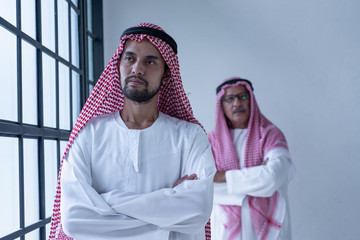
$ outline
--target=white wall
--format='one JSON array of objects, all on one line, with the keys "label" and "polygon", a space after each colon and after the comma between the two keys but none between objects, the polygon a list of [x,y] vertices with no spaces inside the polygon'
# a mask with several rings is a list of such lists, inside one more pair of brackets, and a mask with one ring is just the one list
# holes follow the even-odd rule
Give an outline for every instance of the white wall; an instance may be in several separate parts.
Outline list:
[{"label": "white wall", "polygon": [[265,1],[225,0],[193,1],[189,0],[175,1],[164,0],[160,1],[136,0],[130,1],[104,0],[104,18],[105,64],[109,61],[119,42],[119,37],[124,29],[144,21],[156,23],[166,30],[178,43],[181,72],[185,89],[189,94],[195,115],[209,132],[214,126],[215,88],[223,79],[233,76],[239,76],[250,79],[254,85],[256,97],[263,113],[281,128],[287,137],[294,162],[298,172],[289,187],[293,233],[293,240],[320,240],[359,239],[360,231],[358,216],[360,212],[360,178],[357,174],[360,169],[360,111],[358,106],[360,102],[360,0],[340,0],[336,1],[316,0],[293,1],[279,0]]}]

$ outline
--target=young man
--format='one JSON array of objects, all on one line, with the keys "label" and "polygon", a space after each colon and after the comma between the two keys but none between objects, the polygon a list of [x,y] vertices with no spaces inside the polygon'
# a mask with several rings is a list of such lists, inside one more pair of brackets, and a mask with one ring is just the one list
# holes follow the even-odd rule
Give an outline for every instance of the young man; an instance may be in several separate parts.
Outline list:
[{"label": "young man", "polygon": [[287,197],[287,184],[292,175],[293,169],[285,137],[279,129],[262,115],[256,102],[251,82],[240,78],[232,78],[224,81],[216,90],[216,118],[215,129],[208,134],[212,147],[217,169],[214,179],[214,206],[211,218],[212,239],[218,240],[229,239],[257,240],[261,239],[276,240],[291,240],[289,208]]},{"label": "young man", "polygon": [[205,226],[209,219],[212,207],[213,187],[212,180],[216,170],[210,144],[203,129],[194,117],[188,100],[183,88],[180,75],[175,41],[157,25],[143,23],[124,31],[118,48],[96,85],[80,115],[69,141],[69,146],[65,153],[59,178],[58,193],[56,197],[50,239],[66,239],[70,237],[77,240],[84,239],[127,239],[131,240],[144,239],[205,239]]}]

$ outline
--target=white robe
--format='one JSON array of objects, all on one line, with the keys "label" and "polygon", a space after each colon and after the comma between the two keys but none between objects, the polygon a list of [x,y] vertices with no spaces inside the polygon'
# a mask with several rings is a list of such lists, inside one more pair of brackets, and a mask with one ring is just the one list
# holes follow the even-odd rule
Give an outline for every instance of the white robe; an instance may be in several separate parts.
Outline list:
[{"label": "white robe", "polygon": [[248,168],[244,168],[244,160],[245,140],[247,129],[232,129],[231,134],[240,163],[240,170],[231,170],[226,172],[226,183],[214,183],[214,205],[211,217],[212,240],[224,240],[228,239],[228,233],[224,226],[227,220],[223,210],[220,205],[232,205],[241,206],[241,232],[237,239],[248,240],[257,240],[250,214],[250,210],[247,195],[258,197],[271,197],[277,190],[279,193],[279,201],[282,201],[284,208],[278,211],[279,216],[277,218],[282,220],[282,228],[276,240],[291,240],[290,216],[287,192],[287,185],[294,171],[294,166],[289,162],[290,156],[288,150],[283,148],[276,148],[269,151],[264,158],[268,160],[266,165],[257,166]]},{"label": "white robe", "polygon": [[[148,128],[141,130],[127,129],[118,111],[111,114],[104,115],[91,119],[76,137],[68,154],[63,163],[61,177],[61,215],[64,232],[77,240],[122,239],[132,240],[157,239],[173,239],[192,240],[205,239],[205,225],[210,217],[213,201],[213,177],[216,170],[210,144],[203,129],[197,125],[160,113],[158,119]],[[199,179],[186,181],[172,189],[172,186],[180,177],[196,173]]]}]

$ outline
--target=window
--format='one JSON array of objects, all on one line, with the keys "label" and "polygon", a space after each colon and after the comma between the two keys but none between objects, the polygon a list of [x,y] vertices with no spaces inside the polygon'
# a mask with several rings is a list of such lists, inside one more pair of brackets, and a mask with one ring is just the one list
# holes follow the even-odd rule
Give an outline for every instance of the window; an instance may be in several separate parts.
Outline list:
[{"label": "window", "polygon": [[92,21],[87,21],[87,29],[86,33],[88,48],[88,56],[86,57],[88,69],[87,75],[88,77],[87,81],[88,89],[87,89],[90,94],[97,80],[100,76],[104,69],[103,58],[104,60],[103,49],[103,38],[102,34],[103,30],[103,23],[102,14],[98,14],[100,12],[102,13],[102,1],[92,0],[87,0],[87,13],[88,19],[92,19]]},{"label": "window", "polygon": [[0,82],[3,91],[0,95],[0,151],[2,156],[0,160],[0,191],[2,198],[0,209],[0,240],[18,239],[22,240],[47,239],[49,233],[52,209],[60,161],[72,128],[85,101],[103,69],[102,14],[102,0],[2,0],[0,4],[0,36],[2,44],[0,46],[0,71],[2,75]]}]

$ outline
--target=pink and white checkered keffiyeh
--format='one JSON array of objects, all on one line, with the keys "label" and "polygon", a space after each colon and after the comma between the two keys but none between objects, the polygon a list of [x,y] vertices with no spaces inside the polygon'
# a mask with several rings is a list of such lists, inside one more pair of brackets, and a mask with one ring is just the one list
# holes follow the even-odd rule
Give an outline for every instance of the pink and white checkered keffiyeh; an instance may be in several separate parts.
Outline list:
[{"label": "pink and white checkered keffiyeh", "polygon": [[[158,104],[159,111],[180,119],[201,125],[195,118],[189,101],[183,87],[179,69],[178,57],[172,48],[164,41],[151,35],[143,34],[130,34],[124,36],[120,39],[120,43],[115,53],[103,72],[93,89],[82,110],[72,131],[65,151],[61,163],[68,152],[76,136],[92,117],[117,111],[123,108],[124,100],[124,96],[120,87],[119,70],[120,55],[122,52],[126,39],[130,39],[139,43],[145,37],[158,48],[171,72],[171,79],[165,83],[161,87]],[[65,234],[62,229],[60,209],[61,193],[61,187],[60,183],[61,177],[61,166],[60,168],[57,184],[55,199],[50,232],[49,239],[73,239]],[[140,23],[137,27],[147,27],[163,31],[160,27],[149,23]],[[210,222],[205,226],[206,239],[210,239]]]},{"label": "pink and white checkered keffiyeh", "polygon": [[[230,132],[228,127],[226,121],[222,107],[221,98],[224,96],[226,88],[231,86],[244,85],[250,94],[250,116],[246,138],[245,154],[244,159],[245,163],[245,167],[250,167],[260,165],[264,157],[268,151],[276,147],[288,148],[284,135],[279,129],[262,115],[256,102],[251,86],[245,81],[241,81],[231,84],[225,84],[218,93],[216,97],[216,108],[215,127],[213,131],[208,134],[216,164],[217,169],[223,171],[234,169],[240,169],[239,162]],[[260,240],[266,239],[271,228],[275,229],[279,231],[282,225],[274,219],[275,213],[278,206],[278,193],[276,192],[272,197],[265,198],[248,196],[249,204],[251,211],[251,217],[256,234]],[[229,233],[229,240],[234,239],[241,231],[241,207],[237,206],[221,205],[227,217],[227,222],[225,226]],[[231,78],[224,81],[225,82],[241,78]]]}]

